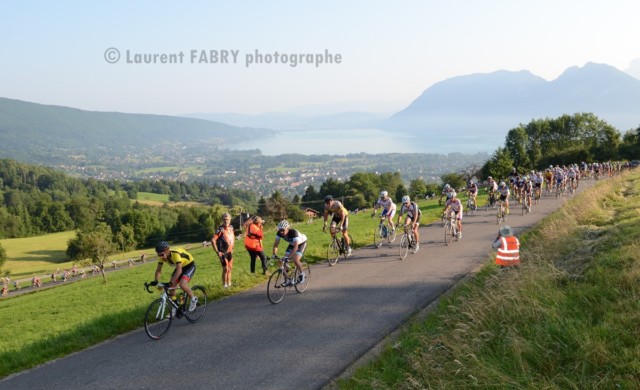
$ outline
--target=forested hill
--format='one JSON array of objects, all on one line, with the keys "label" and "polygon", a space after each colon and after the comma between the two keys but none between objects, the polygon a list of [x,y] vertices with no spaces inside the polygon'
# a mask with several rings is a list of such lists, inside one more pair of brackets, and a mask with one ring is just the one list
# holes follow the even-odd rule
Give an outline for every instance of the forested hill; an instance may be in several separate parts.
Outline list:
[{"label": "forested hill", "polygon": [[228,189],[218,186],[199,183],[183,183],[160,180],[123,183],[116,181],[100,181],[93,179],[77,179],[55,170],[39,166],[23,164],[7,159],[0,159],[0,238],[16,238],[70,230],[90,230],[100,223],[108,224],[114,236],[128,232],[128,245],[151,244],[160,237],[201,240],[209,234],[214,223],[212,219],[212,209],[208,207],[189,208],[185,207],[156,207],[142,205],[132,201],[136,199],[138,191],[169,195],[170,200],[186,199],[216,206],[222,204],[256,204],[255,195],[247,191]]},{"label": "forested hill", "polygon": [[178,143],[184,145],[204,144],[223,145],[227,142],[254,136],[259,133],[271,132],[270,130],[236,127],[216,122],[198,119],[158,115],[134,114],[111,112],[94,112],[59,106],[45,105],[4,98],[0,98],[0,143],[4,157],[33,161],[42,161],[38,156],[48,159],[57,154],[64,156],[77,150],[88,151],[102,148],[115,151],[132,150],[142,147],[149,147],[166,143]]}]

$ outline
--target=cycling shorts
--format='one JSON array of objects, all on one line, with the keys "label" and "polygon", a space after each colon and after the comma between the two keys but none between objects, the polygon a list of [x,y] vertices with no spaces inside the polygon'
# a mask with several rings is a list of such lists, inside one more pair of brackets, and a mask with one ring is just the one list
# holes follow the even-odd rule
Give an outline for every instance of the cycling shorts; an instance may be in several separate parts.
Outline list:
[{"label": "cycling shorts", "polygon": [[[298,245],[298,249],[296,253],[297,255],[301,256],[303,255],[306,248],[307,243],[305,242],[303,243]],[[290,256],[294,246],[293,244],[289,244],[285,252],[285,256],[289,257]]]},{"label": "cycling shorts", "polygon": [[387,217],[392,218],[395,214],[396,210],[394,209],[390,211],[389,209],[383,209],[382,215],[380,216],[385,217]]},{"label": "cycling shorts", "polygon": [[[195,262],[193,262],[182,268],[182,272],[180,276],[179,276],[177,280],[185,279],[188,283],[193,276],[195,272],[196,268]],[[176,274],[177,270],[174,270],[172,277]]]},{"label": "cycling shorts", "polygon": [[[334,228],[340,223],[341,219],[341,217],[337,216],[333,216],[331,223],[331,227]],[[347,231],[348,229],[348,216],[345,216],[344,221],[344,222],[342,225],[342,231]]]}]

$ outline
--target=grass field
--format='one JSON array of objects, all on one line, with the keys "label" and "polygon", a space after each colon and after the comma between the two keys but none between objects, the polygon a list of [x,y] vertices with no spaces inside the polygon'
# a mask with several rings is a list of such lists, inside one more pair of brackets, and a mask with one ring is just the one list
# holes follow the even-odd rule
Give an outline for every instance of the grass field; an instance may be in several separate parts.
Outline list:
[{"label": "grass field", "polygon": [[[143,290],[142,282],[152,280],[156,263],[152,260],[144,264],[107,273],[108,281],[105,285],[100,277],[89,277],[80,281],[13,297],[2,299],[3,336],[0,340],[0,377],[19,371],[84,348],[141,326],[141,319],[147,306],[154,296]],[[212,249],[194,245],[190,251],[195,257],[198,268],[192,284],[204,284],[211,298],[215,299],[250,288],[264,281],[267,277],[249,272],[249,257],[241,242],[237,242],[233,278],[234,288],[230,290],[222,289],[220,280],[221,268],[218,261],[214,261]],[[33,255],[27,248],[37,245],[42,248],[42,242],[49,242],[50,248],[45,254],[54,255],[55,260],[63,262],[67,239],[73,237],[72,231],[64,234],[24,239],[23,244],[10,249],[2,242],[10,257],[20,252],[21,261],[13,260],[8,264],[15,279],[18,271],[28,276],[43,268],[46,275],[55,267],[67,264],[41,259],[42,265],[34,266],[34,262],[26,259]],[[330,235],[322,232],[322,219],[317,219],[312,223],[302,223],[293,225],[309,237],[309,245],[304,257],[309,263],[325,261]],[[356,248],[372,244],[374,228],[379,221],[368,212],[350,215],[350,232]],[[434,200],[419,202],[424,213],[423,221],[436,220],[439,216],[441,208]],[[275,228],[266,229],[265,249],[268,254],[275,238]],[[138,258],[139,252],[135,251],[124,255]],[[123,254],[114,254],[112,258],[121,259]],[[285,246],[282,242],[279,254],[284,252]],[[170,270],[166,266],[164,275],[168,277]]]}]

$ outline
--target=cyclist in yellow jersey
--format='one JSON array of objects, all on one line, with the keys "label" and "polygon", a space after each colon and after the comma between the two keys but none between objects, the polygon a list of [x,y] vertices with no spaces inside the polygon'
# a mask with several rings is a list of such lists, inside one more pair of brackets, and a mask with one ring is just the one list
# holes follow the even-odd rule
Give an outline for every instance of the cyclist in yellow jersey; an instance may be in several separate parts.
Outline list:
[{"label": "cyclist in yellow jersey", "polygon": [[[161,241],[156,247],[156,252],[159,259],[155,274],[155,281],[154,285],[157,284],[161,276],[161,271],[165,262],[175,267],[175,269],[170,279],[170,283],[171,287],[179,286],[190,298],[189,312],[195,310],[197,303],[197,299],[188,285],[196,270],[196,266],[192,255],[185,250],[181,248],[170,249],[169,244],[165,241]],[[172,297],[175,296],[175,288],[168,292]]]},{"label": "cyclist in yellow jersey", "polygon": [[344,238],[347,246],[347,255],[351,256],[352,253],[351,244],[348,234],[348,212],[341,202],[334,199],[331,195],[327,195],[324,200],[325,201],[324,212],[324,220],[323,231],[326,231],[328,215],[332,214],[331,225],[331,231],[332,238],[335,234],[335,230],[336,226],[340,226]]}]

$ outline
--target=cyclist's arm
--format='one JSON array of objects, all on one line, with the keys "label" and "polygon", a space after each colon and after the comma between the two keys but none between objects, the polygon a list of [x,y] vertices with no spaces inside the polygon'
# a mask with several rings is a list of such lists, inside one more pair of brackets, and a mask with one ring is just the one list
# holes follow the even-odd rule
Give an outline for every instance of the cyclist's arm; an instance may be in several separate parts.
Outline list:
[{"label": "cyclist's arm", "polygon": [[163,265],[162,263],[158,263],[155,274],[155,281],[158,282],[160,281],[161,276],[161,272]]},{"label": "cyclist's arm", "polygon": [[277,254],[279,242],[280,241],[280,237],[276,235],[276,239],[274,241],[272,252],[273,256],[275,256]]}]

